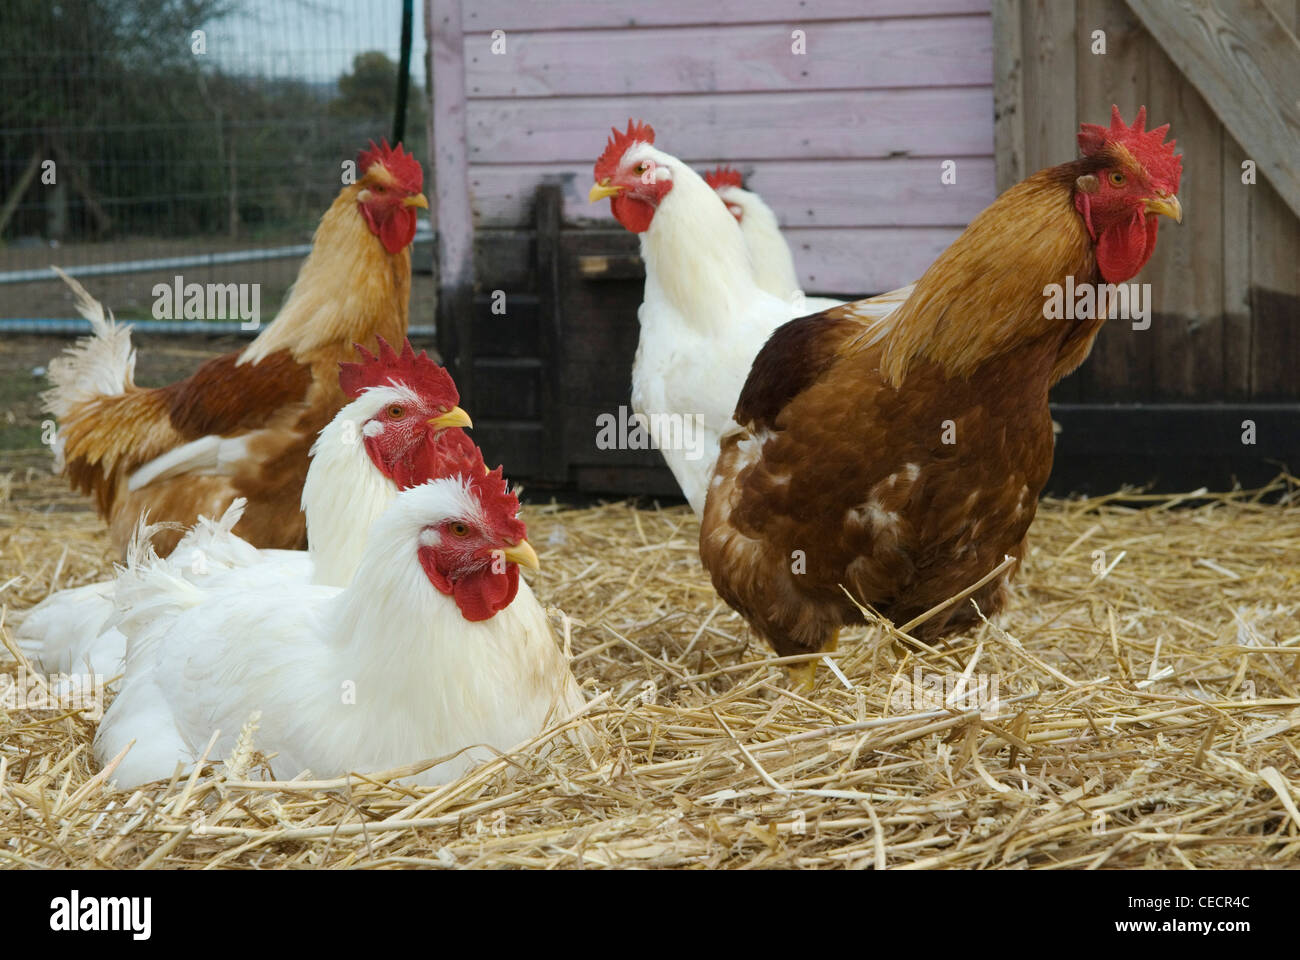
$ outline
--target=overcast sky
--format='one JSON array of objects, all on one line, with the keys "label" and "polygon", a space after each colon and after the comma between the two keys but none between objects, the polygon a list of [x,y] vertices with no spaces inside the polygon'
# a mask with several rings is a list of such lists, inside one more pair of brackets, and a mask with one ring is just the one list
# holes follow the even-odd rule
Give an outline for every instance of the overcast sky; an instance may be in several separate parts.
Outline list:
[{"label": "overcast sky", "polygon": [[[402,0],[244,0],[243,11],[208,26],[208,53],[226,70],[278,78],[293,77],[313,82],[333,81],[349,68],[356,53],[380,49],[396,61],[400,54]],[[424,83],[423,57],[425,46],[423,22],[423,0],[415,0],[411,74],[413,82]]]}]

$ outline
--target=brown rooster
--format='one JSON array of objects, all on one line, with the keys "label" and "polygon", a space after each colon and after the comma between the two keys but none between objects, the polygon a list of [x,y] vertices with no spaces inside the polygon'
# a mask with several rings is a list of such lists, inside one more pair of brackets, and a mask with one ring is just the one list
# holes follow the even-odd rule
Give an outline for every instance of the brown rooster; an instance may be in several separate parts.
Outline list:
[{"label": "brown rooster", "polygon": [[[1115,107],[1110,128],[1084,123],[1078,136],[1083,158],[1035,174],[998,197],[929,268],[900,306],[884,316],[867,300],[789,322],[774,333],[752,365],[710,484],[701,530],[700,554],[718,592],[781,656],[832,650],[841,625],[863,622],[855,600],[902,624],[979,582],[1009,555],[1016,561],[971,596],[985,615],[1000,609],[1052,465],[1053,437],[1047,390],[1085,359],[1105,316],[1063,320],[1045,307],[1050,285],[1122,283],[1137,274],[1155,249],[1158,213],[1181,220],[1178,190],[1182,161],[1163,140],[1167,125],[1145,133],[1145,107],[1128,128]],[[914,630],[919,640],[937,639],[971,624],[978,614],[969,599],[949,606]],[[801,677],[810,684],[813,660]]]},{"label": "brown rooster", "polygon": [[[279,314],[246,349],[209,360],[187,379],[154,390],[134,386],[130,328],[117,325],[78,283],[65,277],[78,296],[78,310],[91,321],[95,332],[51,362],[46,405],[59,421],[55,453],[73,487],[92,495],[118,550],[124,552],[140,515],[190,526],[201,515],[219,517],[237,496],[249,502],[235,533],[263,548],[302,548],[307,544],[300,498],[313,440],[347,401],[339,386],[339,363],[351,357],[354,343],[371,344],[377,335],[400,344],[407,331],[410,284],[410,244],[416,230],[416,208],[426,208],[420,165],[409,152],[383,144],[358,155],[359,180],[343,188],[322,218],[309,253]],[[170,553],[181,533],[168,530],[154,540],[160,554]]]}]

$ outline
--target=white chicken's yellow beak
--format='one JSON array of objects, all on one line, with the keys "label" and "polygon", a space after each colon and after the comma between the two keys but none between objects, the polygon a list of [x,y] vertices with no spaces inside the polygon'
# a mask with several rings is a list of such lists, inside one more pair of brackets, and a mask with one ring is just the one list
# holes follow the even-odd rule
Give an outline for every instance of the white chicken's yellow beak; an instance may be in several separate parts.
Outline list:
[{"label": "white chicken's yellow beak", "polygon": [[589,193],[589,203],[594,203],[606,198],[611,197],[616,195],[624,189],[622,186],[612,185],[607,177],[605,180],[594,184]]},{"label": "white chicken's yellow beak", "polygon": [[456,427],[469,428],[473,426],[471,418],[462,408],[456,406],[445,413],[428,420],[428,424],[438,429],[443,429]]},{"label": "white chicken's yellow beak", "polygon": [[406,207],[416,207],[424,209],[428,209],[429,205],[426,197],[423,193],[419,193],[402,199],[402,205]]},{"label": "white chicken's yellow beak", "polygon": [[535,551],[526,539],[516,544],[503,549],[503,555],[506,560],[536,570],[540,568],[539,559]]},{"label": "white chicken's yellow beak", "polygon": [[1145,207],[1147,212],[1164,215],[1174,219],[1176,223],[1181,223],[1182,217],[1182,210],[1180,202],[1176,195],[1165,195],[1159,194],[1155,197],[1147,199]]}]

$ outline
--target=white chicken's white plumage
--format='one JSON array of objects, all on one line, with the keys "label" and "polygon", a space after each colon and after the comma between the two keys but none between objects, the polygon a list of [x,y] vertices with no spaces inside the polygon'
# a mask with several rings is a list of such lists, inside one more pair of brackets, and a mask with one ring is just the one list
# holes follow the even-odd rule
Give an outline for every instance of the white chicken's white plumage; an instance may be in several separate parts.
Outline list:
[{"label": "white chicken's white plumage", "polygon": [[[252,584],[267,582],[308,583],[343,586],[349,582],[363,551],[370,526],[392,502],[398,487],[374,465],[362,440],[361,430],[381,411],[393,404],[416,405],[419,399],[411,388],[398,384],[370,388],[346,405],[322,431],[315,442],[301,498],[309,535],[308,551],[256,549],[211,520],[202,519],[181,541],[168,559],[174,574],[196,583],[235,572],[240,581]],[[28,612],[16,631],[18,646],[39,670],[53,674],[97,673],[109,680],[121,671],[127,641],[115,625],[118,615],[112,601],[112,580],[55,592]]]},{"label": "white chicken's white plumage", "polygon": [[715,187],[717,193],[737,220],[749,254],[756,283],[764,290],[790,303],[794,316],[804,316],[840,305],[843,301],[822,297],[807,297],[801,289],[790,249],[773,210],[758,194],[738,186],[728,184]]},{"label": "white chicken's white plumage", "polygon": [[431,758],[449,758],[412,779],[421,783],[445,783],[498,751],[513,747],[582,707],[584,699],[533,595],[521,589],[511,604],[484,621],[466,621],[454,598],[435,588],[416,553],[430,542],[432,528],[447,520],[475,521],[482,508],[465,478],[440,479],[402,492],[375,525],[350,586],[343,588],[301,582],[254,586],[197,585],[176,574],[166,561],[134,559],[115,587],[128,614],[121,625],[131,641],[126,676],[98,731],[94,751],[102,764],[135,741],[114,775],[123,788],[170,776],[178,763],[192,764],[219,729],[211,759],[226,757],[245,723],[258,714],[256,748],[276,755],[271,768],[284,779],[308,770],[322,778],[354,771],[381,771]]},{"label": "white chicken's white plumage", "polygon": [[[644,299],[637,313],[641,331],[632,373],[631,401],[634,411],[649,420],[651,436],[696,514],[702,511],[721,436],[730,419],[753,358],[775,328],[795,316],[791,304],[757,286],[739,225],[709,185],[685,163],[643,141],[635,141],[621,157],[620,170],[634,170],[640,164],[652,165],[656,183],[672,185],[657,203],[649,227],[639,234],[646,275]],[[660,442],[665,435],[675,442]]]}]

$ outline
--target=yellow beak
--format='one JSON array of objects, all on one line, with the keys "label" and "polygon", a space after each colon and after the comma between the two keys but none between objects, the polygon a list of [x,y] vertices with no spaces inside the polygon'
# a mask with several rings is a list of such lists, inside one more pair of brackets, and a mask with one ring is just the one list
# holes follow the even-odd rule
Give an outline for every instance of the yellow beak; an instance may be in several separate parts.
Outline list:
[{"label": "yellow beak", "polygon": [[473,424],[468,414],[461,408],[457,406],[447,412],[427,421],[429,425],[439,429],[452,428],[452,427],[471,428]]},{"label": "yellow beak", "polygon": [[538,556],[527,540],[522,540],[517,544],[503,549],[503,555],[506,560],[536,570],[540,567]]},{"label": "yellow beak", "polygon": [[402,199],[402,205],[408,207],[416,207],[424,209],[428,209],[429,204],[426,197],[423,193],[419,193]]},{"label": "yellow beak", "polygon": [[1160,214],[1170,217],[1180,224],[1182,219],[1182,210],[1180,202],[1176,195],[1159,195],[1146,201],[1146,212]]},{"label": "yellow beak", "polygon": [[623,186],[611,185],[608,179],[593,185],[589,193],[589,202],[594,203],[606,198],[616,195],[624,189]]}]

